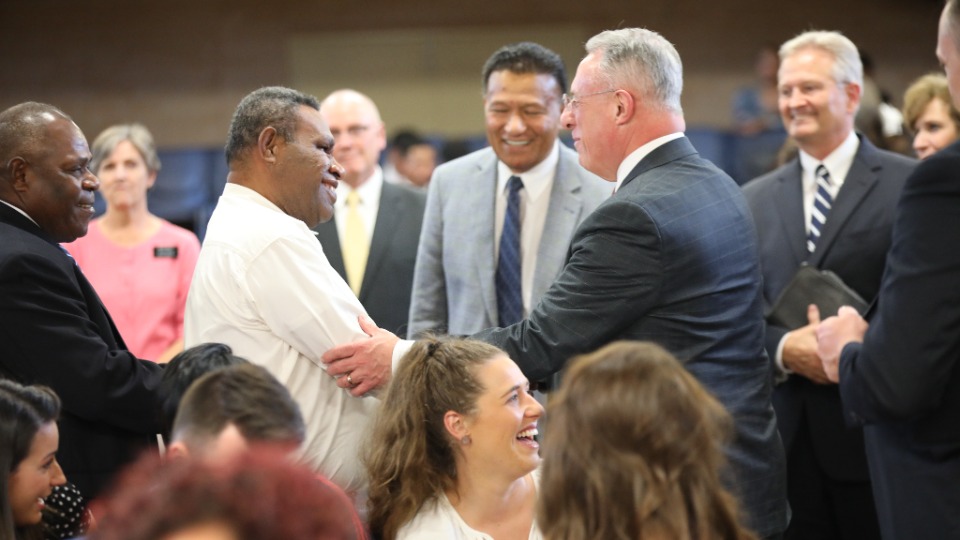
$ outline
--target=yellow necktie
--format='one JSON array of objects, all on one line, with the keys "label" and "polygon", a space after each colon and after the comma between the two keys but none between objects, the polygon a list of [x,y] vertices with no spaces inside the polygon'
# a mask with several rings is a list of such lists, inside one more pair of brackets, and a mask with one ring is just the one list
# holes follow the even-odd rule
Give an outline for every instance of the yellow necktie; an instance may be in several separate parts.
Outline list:
[{"label": "yellow necktie", "polygon": [[358,207],[361,202],[359,196],[356,191],[350,191],[346,197],[347,216],[346,214],[344,242],[341,246],[348,283],[355,294],[359,295],[360,290],[369,253],[369,240],[365,230],[364,222]]}]

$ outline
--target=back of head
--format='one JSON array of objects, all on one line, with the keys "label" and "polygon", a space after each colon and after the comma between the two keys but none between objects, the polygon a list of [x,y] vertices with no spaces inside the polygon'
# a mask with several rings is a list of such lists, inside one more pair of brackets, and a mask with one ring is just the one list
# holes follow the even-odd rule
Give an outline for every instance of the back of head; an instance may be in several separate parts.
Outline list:
[{"label": "back of head", "polygon": [[47,124],[51,121],[58,118],[71,119],[66,114],[56,107],[44,103],[32,102],[26,102],[11,107],[0,113],[0,165],[0,177],[7,178],[6,165],[16,156],[32,156],[43,150],[43,141],[45,137]]},{"label": "back of head", "polygon": [[35,435],[45,424],[56,421],[60,411],[60,399],[51,389],[44,386],[24,386],[10,380],[0,379],[0,537],[14,539],[15,524],[9,498],[9,482],[11,474],[29,453]]},{"label": "back of head", "polygon": [[105,501],[97,529],[90,536],[91,540],[159,540],[202,526],[214,526],[236,540],[356,540],[358,535],[352,519],[354,514],[342,492],[316,478],[313,472],[272,452],[258,450],[227,461],[178,460],[162,463],[154,456],[146,455],[124,473]]},{"label": "back of head", "polygon": [[960,113],[953,104],[949,90],[947,78],[941,73],[932,73],[920,77],[909,86],[904,95],[903,108],[904,124],[910,131],[915,131],[915,124],[923,114],[928,104],[935,99],[942,101],[948,108],[950,117],[958,133],[960,133]]},{"label": "back of head", "polygon": [[246,359],[234,355],[232,349],[227,345],[219,343],[204,343],[185,350],[174,356],[166,366],[161,377],[159,392],[161,397],[160,408],[161,434],[166,442],[170,442],[173,423],[180,403],[184,395],[193,382],[202,376],[210,372],[235,365],[249,363]]},{"label": "back of head", "polygon": [[161,163],[158,156],[153,136],[146,127],[138,123],[112,125],[99,134],[92,144],[90,149],[92,155],[90,165],[91,170],[98,174],[101,165],[121,142],[128,141],[137,149],[146,164],[148,172],[155,173],[161,169]]},{"label": "back of head", "polygon": [[469,414],[475,411],[477,399],[484,389],[477,380],[476,369],[487,361],[505,353],[493,346],[477,341],[445,336],[429,337],[417,341],[401,362],[391,382],[374,423],[364,459],[369,477],[369,520],[371,531],[387,540],[391,540],[402,526],[413,517],[425,502],[452,486],[456,475],[455,456],[455,443],[444,426],[444,414],[449,411]]},{"label": "back of head", "polygon": [[201,453],[228,426],[233,425],[249,443],[301,443],[305,436],[305,425],[298,406],[286,388],[263,367],[251,364],[240,364],[207,373],[192,384],[182,399],[173,424],[172,437],[174,441],[182,441],[192,452]]},{"label": "back of head", "polygon": [[303,105],[319,110],[319,101],[314,97],[286,87],[263,87],[249,94],[241,101],[233,115],[229,129],[225,152],[227,163],[231,165],[242,157],[246,150],[256,146],[260,133],[266,128],[272,126],[283,140],[292,140],[296,127],[298,108]]},{"label": "back of head", "polygon": [[497,50],[486,62],[482,70],[483,93],[486,94],[490,77],[493,72],[500,71],[508,71],[518,74],[542,74],[551,76],[556,80],[558,88],[562,94],[567,91],[567,80],[564,65],[561,57],[553,51],[534,42],[521,42],[507,45]]},{"label": "back of head", "polygon": [[832,77],[838,85],[853,83],[863,89],[863,66],[859,52],[855,44],[849,39],[839,32],[833,31],[812,30],[802,33],[786,42],[780,47],[779,54],[781,63],[787,58],[806,49],[818,49],[833,57]]},{"label": "back of head", "polygon": [[679,54],[673,45],[658,33],[643,28],[627,28],[623,29],[605,31],[591,38],[586,45],[587,54],[603,54],[599,66],[600,74],[612,88],[624,88],[631,89],[643,96],[650,106],[676,114],[682,114],[681,97],[683,86],[683,75],[682,64]]},{"label": "back of head", "polygon": [[549,426],[542,449],[543,464],[539,519],[545,538],[578,540],[616,538],[739,539],[752,537],[739,526],[734,499],[721,487],[720,472],[724,463],[723,448],[733,424],[725,409],[667,352],[653,343],[617,342],[573,360],[558,392],[552,397],[548,407]]}]

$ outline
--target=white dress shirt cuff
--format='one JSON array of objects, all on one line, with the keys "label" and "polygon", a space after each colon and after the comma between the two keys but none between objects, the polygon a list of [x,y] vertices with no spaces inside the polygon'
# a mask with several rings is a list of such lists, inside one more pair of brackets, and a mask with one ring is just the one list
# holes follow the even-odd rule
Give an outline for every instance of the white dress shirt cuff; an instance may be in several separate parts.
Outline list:
[{"label": "white dress shirt cuff", "polygon": [[408,340],[400,339],[395,345],[392,355],[392,373],[395,373],[399,365],[399,360],[411,349],[415,342],[415,340]]},{"label": "white dress shirt cuff", "polygon": [[780,340],[777,347],[774,360],[776,367],[775,383],[779,383],[785,381],[789,375],[793,373],[793,371],[783,365],[783,350],[785,343],[791,332],[787,332]]}]

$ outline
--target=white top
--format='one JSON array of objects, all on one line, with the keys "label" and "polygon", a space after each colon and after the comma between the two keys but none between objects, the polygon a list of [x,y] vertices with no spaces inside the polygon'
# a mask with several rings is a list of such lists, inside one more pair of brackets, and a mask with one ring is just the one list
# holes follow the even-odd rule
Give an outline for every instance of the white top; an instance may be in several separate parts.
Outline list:
[{"label": "white top", "polygon": [[358,209],[365,228],[368,244],[372,241],[384,179],[383,170],[377,165],[370,178],[362,184],[355,190],[345,182],[341,181],[336,189],[337,197],[334,217],[340,245],[346,245],[346,227],[347,211],[346,202],[349,192],[356,191],[359,198]]},{"label": "white top", "polygon": [[646,143],[629,154],[621,163],[618,168],[616,185],[614,191],[618,191],[626,177],[636,166],[643,159],[657,148],[671,141],[685,136],[683,132],[675,132],[650,141]]},{"label": "white top", "polygon": [[498,160],[497,187],[495,203],[494,240],[495,257],[499,257],[499,247],[508,200],[509,191],[506,186],[511,175],[520,177],[524,187],[519,191],[521,231],[520,235],[521,277],[522,298],[525,318],[531,311],[532,292],[536,266],[537,253],[541,240],[550,203],[550,194],[559,162],[559,141],[555,141],[554,147],[545,159],[526,172],[519,174],[512,172],[506,164]]},{"label": "white top", "polygon": [[335,379],[327,375],[320,359],[323,353],[335,345],[365,337],[356,319],[365,311],[349,287],[329,264],[314,233],[300,220],[293,218],[255,191],[235,184],[227,184],[209,223],[187,300],[184,334],[187,348],[205,342],[222,342],[233,348],[235,354],[264,366],[286,386],[300,406],[308,430],[302,452],[305,460],[348,492],[357,492],[365,486],[366,478],[358,457],[361,439],[378,403],[374,397],[355,398],[336,386]]},{"label": "white top", "polygon": [[809,233],[812,210],[816,193],[818,188],[816,175],[815,171],[820,164],[824,165],[830,177],[831,185],[829,191],[834,201],[845,180],[859,147],[859,140],[852,129],[847,138],[822,161],[818,160],[801,150],[799,154],[799,159],[802,170],[802,182],[804,217],[806,226],[805,231]]},{"label": "white top", "polygon": [[[397,535],[396,540],[495,540],[492,536],[475,530],[466,524],[451,504],[444,493],[439,496],[427,502],[416,516],[402,527]],[[535,520],[534,521],[527,540],[542,540],[542,535]],[[535,489],[539,490],[540,473],[539,468],[532,472]]]}]

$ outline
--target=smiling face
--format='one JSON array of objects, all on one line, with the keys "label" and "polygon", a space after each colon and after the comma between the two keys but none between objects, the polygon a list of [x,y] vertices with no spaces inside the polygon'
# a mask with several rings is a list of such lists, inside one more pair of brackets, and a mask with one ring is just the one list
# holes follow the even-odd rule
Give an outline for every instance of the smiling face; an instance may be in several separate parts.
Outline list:
[{"label": "smiling face", "polygon": [[553,148],[558,135],[561,106],[560,102],[561,92],[553,75],[530,73],[516,73],[506,70],[501,70],[490,73],[484,98],[485,123],[487,138],[499,159],[515,173],[526,172],[545,159]]},{"label": "smiling face", "polygon": [[321,106],[321,112],[335,140],[334,156],[344,169],[342,180],[354,188],[358,187],[370,178],[379,162],[380,155],[386,145],[386,135],[384,126],[374,105],[367,98],[352,92],[341,92],[325,100]]},{"label": "smiling face", "polygon": [[778,81],[780,114],[789,135],[795,139],[802,150],[818,159],[822,159],[839,146],[853,129],[854,118],[860,98],[860,89],[855,83],[839,83],[834,79],[832,71],[834,60],[830,53],[818,48],[804,48],[784,59],[780,68]]},{"label": "smiling face", "polygon": [[94,192],[99,188],[99,179],[87,168],[91,155],[86,140],[78,127],[70,120],[59,117],[47,123],[45,136],[38,150],[26,158],[25,165],[15,179],[15,188],[22,204],[22,208],[39,226],[57,242],[70,242],[86,234],[88,224],[93,215]]},{"label": "smiling face", "polygon": [[466,427],[471,443],[462,446],[464,461],[468,467],[478,471],[488,471],[492,474],[504,474],[510,478],[519,478],[534,470],[540,464],[539,445],[533,438],[537,433],[537,422],[543,413],[543,407],[529,394],[529,383],[515,363],[506,355],[494,357],[477,368],[477,380],[484,389],[477,401],[476,411],[466,419]]},{"label": "smiling face", "polygon": [[336,198],[336,188],[342,169],[332,155],[334,140],[320,112],[310,107],[301,105],[298,111],[298,121],[291,141],[279,141],[277,152],[276,169],[274,180],[274,194],[271,200],[287,214],[303,221],[310,227],[329,220],[333,215]]},{"label": "smiling face", "polygon": [[570,129],[579,158],[580,164],[589,171],[609,181],[615,181],[617,170],[624,156],[618,153],[616,115],[618,105],[611,88],[600,75],[599,64],[602,58],[601,53],[588,54],[580,63],[571,86],[571,102],[563,109],[562,122],[565,128]]},{"label": "smiling face", "polygon": [[925,159],[945,147],[956,141],[958,137],[957,126],[950,115],[949,105],[935,97],[927,103],[920,115],[911,127],[915,134],[913,146],[919,159]]},{"label": "smiling face", "polygon": [[43,498],[49,496],[55,486],[64,484],[66,480],[55,455],[58,449],[59,439],[58,428],[53,421],[42,426],[35,434],[28,454],[15,468],[9,479],[9,498],[14,521],[17,526],[25,526],[40,523],[42,510],[44,506]]},{"label": "smiling face", "polygon": [[129,208],[146,204],[146,192],[153,184],[156,179],[156,173],[149,171],[142,155],[129,140],[122,140],[101,163],[97,173],[101,183],[101,190],[109,207],[122,208]]}]

